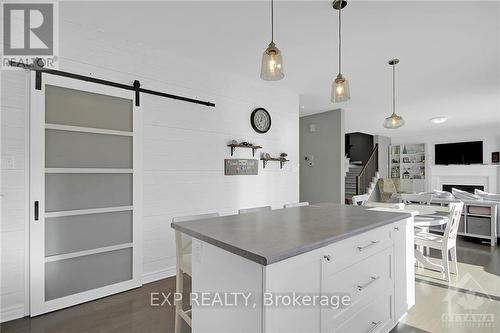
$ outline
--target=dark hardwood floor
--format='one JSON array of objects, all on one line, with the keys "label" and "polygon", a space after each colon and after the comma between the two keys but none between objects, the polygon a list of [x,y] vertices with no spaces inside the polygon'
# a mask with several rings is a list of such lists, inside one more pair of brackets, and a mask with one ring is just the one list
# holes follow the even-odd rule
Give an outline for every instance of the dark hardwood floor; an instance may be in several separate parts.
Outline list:
[{"label": "dark hardwood floor", "polygon": [[[153,333],[158,332],[166,333],[174,332],[174,306],[167,305],[155,307],[151,306],[151,293],[163,292],[166,294],[175,291],[175,277],[170,278],[147,284],[142,287],[108,297],[57,311],[33,318],[28,317],[0,324],[0,333],[7,333],[102,333],[149,332]],[[182,332],[190,332],[190,328],[184,323]],[[186,281],[184,285],[188,285],[191,281]]]}]

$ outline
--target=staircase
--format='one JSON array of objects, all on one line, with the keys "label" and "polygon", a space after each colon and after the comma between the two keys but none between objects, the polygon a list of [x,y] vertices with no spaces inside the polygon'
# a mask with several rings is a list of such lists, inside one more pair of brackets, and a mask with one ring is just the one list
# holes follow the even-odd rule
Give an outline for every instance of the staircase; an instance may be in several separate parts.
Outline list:
[{"label": "staircase", "polygon": [[345,200],[350,203],[351,201],[352,196],[357,195],[357,177],[360,173],[363,167],[362,165],[357,165],[349,164],[347,172],[345,178]]},{"label": "staircase", "polygon": [[349,163],[345,178],[345,200],[346,204],[350,204],[352,201],[352,196],[366,193],[371,194],[375,187],[380,176],[378,170],[378,145],[375,145],[366,164],[364,165]]}]

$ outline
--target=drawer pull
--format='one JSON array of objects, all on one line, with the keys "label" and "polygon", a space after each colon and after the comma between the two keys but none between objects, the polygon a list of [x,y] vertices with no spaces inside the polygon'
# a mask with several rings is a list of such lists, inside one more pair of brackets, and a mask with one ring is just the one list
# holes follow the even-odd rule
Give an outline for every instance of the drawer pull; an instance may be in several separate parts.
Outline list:
[{"label": "drawer pull", "polygon": [[371,333],[375,331],[376,328],[378,328],[378,326],[383,322],[381,321],[376,322],[372,321],[371,324],[372,325],[370,329],[366,332],[369,333]]},{"label": "drawer pull", "polygon": [[324,255],[324,259],[327,261],[330,261],[331,260],[331,256],[329,255]]},{"label": "drawer pull", "polygon": [[362,285],[357,285],[358,290],[361,291],[366,288],[373,283],[379,279],[380,279],[380,276],[371,276],[369,281],[366,283]]},{"label": "drawer pull", "polygon": [[361,251],[362,251],[380,242],[381,241],[374,241],[372,240],[370,244],[363,246],[357,246],[358,250]]}]

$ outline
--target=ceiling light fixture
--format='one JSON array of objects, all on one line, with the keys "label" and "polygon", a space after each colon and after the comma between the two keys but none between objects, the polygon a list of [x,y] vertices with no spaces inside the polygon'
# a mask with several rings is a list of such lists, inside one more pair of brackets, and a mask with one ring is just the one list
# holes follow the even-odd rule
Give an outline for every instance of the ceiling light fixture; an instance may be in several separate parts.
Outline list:
[{"label": "ceiling light fixture", "polygon": [[283,64],[281,52],[276,46],[274,42],[274,0],[271,0],[271,41],[269,45],[263,54],[262,59],[261,68],[261,72],[260,76],[262,80],[271,81],[275,81],[280,80],[284,78],[283,68]]},{"label": "ceiling light fixture", "polygon": [[448,119],[447,117],[441,116],[440,117],[436,117],[429,119],[432,123],[437,124],[441,124],[447,121]]},{"label": "ceiling light fixture", "polygon": [[334,9],[338,10],[338,32],[339,36],[338,41],[339,50],[338,59],[338,74],[336,78],[332,84],[331,91],[331,101],[335,103],[344,102],[350,99],[350,95],[349,86],[348,80],[341,74],[342,64],[342,35],[341,26],[342,28],[341,15],[342,9],[347,6],[347,1],[343,0],[335,0],[332,5]]},{"label": "ceiling light fixture", "polygon": [[385,128],[394,129],[398,128],[404,125],[405,123],[404,119],[396,114],[395,91],[395,65],[399,63],[399,59],[393,59],[389,60],[388,64],[392,66],[392,98],[393,96],[392,105],[393,111],[390,117],[385,118],[384,124],[383,124]]}]

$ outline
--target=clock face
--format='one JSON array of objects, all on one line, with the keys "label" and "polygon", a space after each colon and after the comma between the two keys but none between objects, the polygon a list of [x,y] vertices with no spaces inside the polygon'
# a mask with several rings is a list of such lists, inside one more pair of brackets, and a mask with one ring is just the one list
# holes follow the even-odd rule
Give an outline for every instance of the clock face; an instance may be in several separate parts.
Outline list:
[{"label": "clock face", "polygon": [[265,133],[270,130],[271,124],[271,118],[269,113],[263,108],[257,108],[252,112],[251,117],[251,124],[254,130],[259,133]]}]

